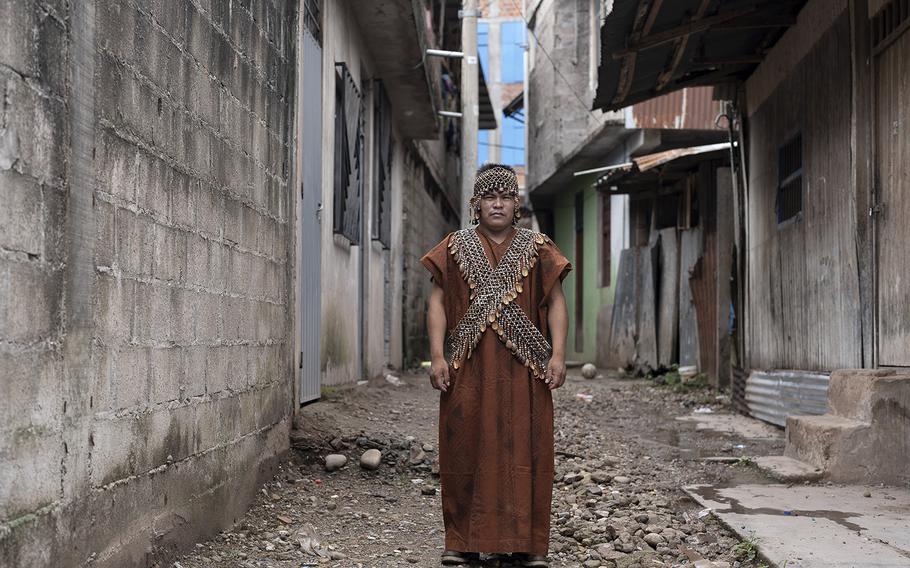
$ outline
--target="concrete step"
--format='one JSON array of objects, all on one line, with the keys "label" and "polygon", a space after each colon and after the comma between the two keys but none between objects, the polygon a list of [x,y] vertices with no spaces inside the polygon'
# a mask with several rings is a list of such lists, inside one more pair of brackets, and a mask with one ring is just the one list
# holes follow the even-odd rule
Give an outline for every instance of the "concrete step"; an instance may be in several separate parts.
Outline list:
[{"label": "concrete step", "polygon": [[786,430],[787,440],[785,456],[799,460],[813,467],[829,473],[834,462],[840,463],[849,462],[849,456],[862,449],[869,439],[872,424],[831,414],[813,416],[794,416],[788,417]]},{"label": "concrete step", "polygon": [[892,401],[910,400],[910,372],[903,369],[846,369],[836,371],[830,376],[828,388],[828,401],[829,413],[845,418],[866,422],[876,422]]},{"label": "concrete step", "polygon": [[756,466],[771,477],[782,482],[789,483],[798,483],[806,481],[816,481],[823,477],[824,472],[821,468],[815,467],[802,461],[786,456],[763,456],[755,458]]}]

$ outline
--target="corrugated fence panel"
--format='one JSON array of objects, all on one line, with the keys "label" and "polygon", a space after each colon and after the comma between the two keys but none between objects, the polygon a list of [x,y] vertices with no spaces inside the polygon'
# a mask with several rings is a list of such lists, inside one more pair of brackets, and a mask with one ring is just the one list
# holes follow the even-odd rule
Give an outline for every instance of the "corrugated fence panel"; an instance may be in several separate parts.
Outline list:
[{"label": "corrugated fence panel", "polygon": [[797,371],[757,371],[750,374],[746,382],[745,400],[750,414],[756,418],[782,427],[786,426],[786,417],[792,415],[818,415],[827,413],[828,374]]}]

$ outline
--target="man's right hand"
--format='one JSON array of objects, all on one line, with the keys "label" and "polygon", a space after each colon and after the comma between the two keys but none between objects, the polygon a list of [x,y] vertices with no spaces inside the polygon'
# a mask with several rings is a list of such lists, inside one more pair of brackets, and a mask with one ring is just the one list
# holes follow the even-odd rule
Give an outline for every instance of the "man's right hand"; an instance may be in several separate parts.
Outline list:
[{"label": "man's right hand", "polygon": [[446,392],[450,384],[450,370],[448,362],[443,358],[435,359],[431,362],[430,373],[431,384],[434,388],[443,392]]}]

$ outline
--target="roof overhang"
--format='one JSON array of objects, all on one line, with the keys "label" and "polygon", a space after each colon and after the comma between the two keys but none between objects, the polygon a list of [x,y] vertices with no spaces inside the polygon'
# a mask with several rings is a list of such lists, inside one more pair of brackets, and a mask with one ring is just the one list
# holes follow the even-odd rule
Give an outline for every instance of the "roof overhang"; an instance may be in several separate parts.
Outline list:
[{"label": "roof overhang", "polygon": [[437,112],[441,105],[439,91],[441,83],[439,64],[426,56],[428,24],[423,0],[372,0],[356,3],[352,7],[362,35],[376,68],[376,78],[381,79],[392,104],[393,117],[399,130],[404,137],[416,139],[430,139],[438,137],[439,119]]},{"label": "roof overhang", "polygon": [[599,189],[608,190],[615,194],[659,191],[663,187],[670,186],[689,175],[698,164],[705,161],[729,159],[731,146],[729,142],[673,149],[640,156],[625,164],[610,170],[599,177],[595,185]]},{"label": "roof overhang", "polygon": [[686,87],[738,83],[747,78],[785,31],[796,22],[796,16],[807,0],[615,0],[612,12],[607,16],[601,29],[601,62],[598,72],[598,86],[593,108],[606,111],[614,110]]},{"label": "roof overhang", "polygon": [[603,168],[630,162],[636,157],[676,148],[713,144],[725,141],[728,136],[727,131],[717,130],[664,129],[628,129],[623,124],[609,123],[591,135],[588,140],[578,146],[577,150],[563,161],[551,176],[535,187],[530,189],[529,195],[535,208],[544,209],[551,207],[554,197],[561,191],[580,182],[593,185],[601,174],[597,172],[575,175],[588,170]]}]

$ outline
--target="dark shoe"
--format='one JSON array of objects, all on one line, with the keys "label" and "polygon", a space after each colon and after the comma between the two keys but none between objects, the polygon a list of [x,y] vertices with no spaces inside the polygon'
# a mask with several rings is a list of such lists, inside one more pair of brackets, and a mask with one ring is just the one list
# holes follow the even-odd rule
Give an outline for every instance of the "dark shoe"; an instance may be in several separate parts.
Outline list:
[{"label": "dark shoe", "polygon": [[445,550],[442,554],[441,561],[442,564],[447,566],[452,565],[461,565],[466,564],[472,560],[479,559],[479,553],[467,553],[451,550]]},{"label": "dark shoe", "polygon": [[521,566],[528,568],[549,568],[549,564],[548,560],[546,556],[536,555],[524,555],[521,559]]}]

